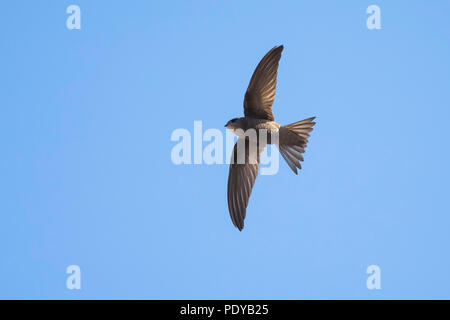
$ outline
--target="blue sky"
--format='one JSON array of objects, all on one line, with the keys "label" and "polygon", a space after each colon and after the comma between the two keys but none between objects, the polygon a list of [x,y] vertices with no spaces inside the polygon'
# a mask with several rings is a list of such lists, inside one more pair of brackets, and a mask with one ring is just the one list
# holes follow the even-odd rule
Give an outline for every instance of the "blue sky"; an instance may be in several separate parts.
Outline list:
[{"label": "blue sky", "polygon": [[[0,12],[1,55],[0,180],[0,298],[58,299],[245,299],[337,299],[450,298],[450,258],[448,254],[450,218],[449,192],[450,42],[449,1],[128,1],[6,1]],[[231,225],[226,202],[227,165],[174,165],[171,161],[171,131],[181,127],[192,131],[194,120],[203,120],[203,128],[222,128],[229,119],[241,116],[244,92],[256,64],[269,49],[282,43],[285,47],[279,68],[277,96],[272,111],[282,125],[317,115],[317,123],[306,152],[302,170],[296,177],[283,160],[278,175],[258,177],[249,204],[245,228],[241,233]],[[82,290],[66,289],[66,267],[77,264],[81,268]],[[81,30],[66,29],[66,8],[73,3],[81,7]],[[373,3],[381,7],[381,30],[366,29],[366,8]],[[381,290],[366,289],[366,268],[373,263],[381,268]]]}]

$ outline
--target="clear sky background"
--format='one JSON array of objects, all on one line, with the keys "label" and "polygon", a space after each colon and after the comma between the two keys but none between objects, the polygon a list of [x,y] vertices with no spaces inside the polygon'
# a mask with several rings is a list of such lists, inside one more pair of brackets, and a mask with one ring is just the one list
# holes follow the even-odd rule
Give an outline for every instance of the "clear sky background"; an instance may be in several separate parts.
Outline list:
[{"label": "clear sky background", "polygon": [[[120,1],[5,1],[0,10],[1,63],[0,82],[0,298],[124,299],[213,299],[224,298],[305,299],[343,298],[372,299],[411,298],[450,298],[450,165],[450,37],[450,1],[216,1]],[[302,170],[295,176],[283,160],[278,175],[258,177],[248,208],[245,229],[240,233],[230,222],[226,199],[227,165],[174,165],[171,161],[171,132],[179,127],[193,131],[193,120],[203,120],[203,128],[222,128],[229,119],[243,115],[243,96],[255,66],[270,48],[281,43],[285,46],[279,69],[277,94],[272,111],[282,125],[317,115],[317,123],[306,152]],[[66,267],[73,264],[81,266],[82,290],[66,289]],[[66,7],[73,3],[81,7],[81,30],[66,29]],[[366,29],[366,8],[373,3],[381,7],[381,30]],[[366,289],[366,268],[373,264],[381,267],[381,290]]]}]

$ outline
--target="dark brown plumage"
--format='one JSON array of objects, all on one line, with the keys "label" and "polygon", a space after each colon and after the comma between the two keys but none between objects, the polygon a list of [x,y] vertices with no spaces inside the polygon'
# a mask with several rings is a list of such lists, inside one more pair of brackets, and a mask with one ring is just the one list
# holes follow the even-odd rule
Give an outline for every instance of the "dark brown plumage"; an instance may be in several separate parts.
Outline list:
[{"label": "dark brown plumage", "polygon": [[[230,215],[233,223],[239,230],[243,230],[247,205],[258,173],[260,156],[266,145],[258,140],[261,129],[267,130],[269,137],[266,143],[272,143],[272,136],[276,135],[279,139],[277,145],[283,157],[296,175],[297,169],[301,169],[300,161],[304,161],[302,156],[308,142],[309,133],[314,125],[314,117],[283,126],[275,122],[272,110],[272,106],[275,96],[278,66],[283,46],[278,46],[269,51],[262,59],[254,71],[244,98],[244,118],[236,118],[229,121],[225,126],[239,136],[238,141],[234,147],[229,172],[227,196]],[[241,132],[254,129],[257,135],[256,141],[251,140]]]},{"label": "dark brown plumage", "polygon": [[269,51],[262,59],[256,68],[252,76],[244,98],[244,111],[245,117],[248,117],[273,121],[274,117],[272,113],[272,105],[275,97],[277,78],[277,73],[279,61],[281,57],[281,53],[283,50],[283,46],[278,46]]}]

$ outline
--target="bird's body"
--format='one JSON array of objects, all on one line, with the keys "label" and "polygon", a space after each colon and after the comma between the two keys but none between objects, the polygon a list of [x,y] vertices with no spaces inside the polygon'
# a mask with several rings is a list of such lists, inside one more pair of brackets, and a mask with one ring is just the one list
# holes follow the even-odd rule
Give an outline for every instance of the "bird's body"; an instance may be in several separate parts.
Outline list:
[{"label": "bird's body", "polygon": [[257,139],[258,138],[261,130],[266,130],[269,135],[278,133],[279,129],[282,126],[274,121],[249,117],[238,118],[240,122],[238,127],[230,127],[230,130],[238,136],[238,137],[242,138],[244,137],[243,133],[247,132],[246,131],[254,129],[256,134]]},{"label": "bird's body", "polygon": [[233,151],[230,167],[228,183],[228,205],[232,222],[239,230],[243,230],[248,202],[257,174],[259,166],[259,156],[267,144],[276,144],[290,168],[297,174],[297,168],[301,168],[300,161],[304,161],[302,155],[308,142],[309,133],[314,125],[313,117],[284,126],[275,122],[272,112],[272,106],[275,95],[278,64],[284,46],[278,46],[269,51],[260,62],[254,72],[245,95],[244,104],[244,111],[245,117],[231,119],[225,126],[239,137]]}]

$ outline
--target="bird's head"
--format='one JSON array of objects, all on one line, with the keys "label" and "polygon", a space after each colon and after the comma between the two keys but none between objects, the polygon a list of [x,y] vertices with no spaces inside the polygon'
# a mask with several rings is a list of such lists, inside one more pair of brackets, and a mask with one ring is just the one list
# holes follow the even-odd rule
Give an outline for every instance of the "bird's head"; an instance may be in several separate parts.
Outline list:
[{"label": "bird's head", "polygon": [[234,118],[227,122],[225,126],[226,128],[234,132],[235,130],[240,129],[244,130],[245,129],[244,122],[245,119],[243,118]]}]

